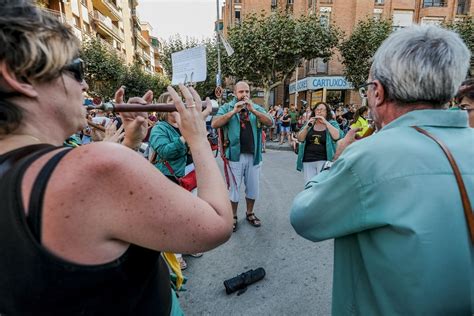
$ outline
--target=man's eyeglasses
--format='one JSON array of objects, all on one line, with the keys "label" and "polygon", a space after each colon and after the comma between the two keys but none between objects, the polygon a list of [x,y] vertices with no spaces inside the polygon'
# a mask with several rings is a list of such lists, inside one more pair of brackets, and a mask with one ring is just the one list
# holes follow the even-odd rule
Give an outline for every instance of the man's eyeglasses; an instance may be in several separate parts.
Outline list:
[{"label": "man's eyeglasses", "polygon": [[84,68],[84,64],[83,60],[79,58],[75,58],[71,63],[67,64],[63,67],[63,71],[67,71],[73,74],[75,79],[79,82],[82,83],[84,80],[84,73],[85,69]]},{"label": "man's eyeglasses", "polygon": [[474,111],[474,106],[472,106],[469,104],[461,104],[458,106],[461,110],[465,110],[469,112]]},{"label": "man's eyeglasses", "polygon": [[357,89],[365,88],[370,85],[372,84],[376,84],[375,83],[374,81],[371,81],[367,82],[358,86]]},{"label": "man's eyeglasses", "polygon": [[375,83],[374,81],[370,81],[358,86],[358,90],[361,97],[362,98],[367,98],[367,92],[366,87],[372,84],[376,84]]}]

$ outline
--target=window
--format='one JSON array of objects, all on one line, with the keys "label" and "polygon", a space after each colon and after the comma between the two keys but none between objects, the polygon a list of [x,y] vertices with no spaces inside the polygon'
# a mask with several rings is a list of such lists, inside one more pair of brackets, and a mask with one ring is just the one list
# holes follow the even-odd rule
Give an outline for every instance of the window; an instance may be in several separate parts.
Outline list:
[{"label": "window", "polygon": [[91,34],[91,30],[90,25],[84,22],[83,27],[84,25],[84,31],[89,34],[90,32]]},{"label": "window", "polygon": [[469,14],[468,13],[468,5],[466,0],[458,0],[457,10],[456,14],[461,15]]},{"label": "window", "polygon": [[294,2],[294,0],[287,0],[287,4],[288,4],[292,5]]},{"label": "window", "polygon": [[446,7],[447,5],[447,1],[443,0],[424,0],[423,3],[423,7]]},{"label": "window", "polygon": [[241,16],[240,12],[241,14],[240,10],[236,10],[235,13],[235,23],[238,24],[241,22]]},{"label": "window", "polygon": [[311,59],[309,63],[309,71],[313,73],[322,74],[327,74],[328,72],[328,63],[326,62],[321,58],[313,58],[315,59]]},{"label": "window", "polygon": [[326,62],[321,58],[317,58],[317,60],[316,69],[317,73],[321,73],[326,74],[328,73],[328,63]]},{"label": "window", "polygon": [[384,0],[375,0],[375,5],[384,5]]},{"label": "window", "polygon": [[373,15],[373,19],[377,21],[381,19],[382,18],[383,10],[381,9],[376,9],[378,8],[374,9]]},{"label": "window", "polygon": [[396,29],[407,27],[412,25],[413,23],[413,11],[404,11],[400,10],[400,11],[395,10],[393,14],[393,28]]},{"label": "window", "polygon": [[320,10],[319,19],[320,17],[320,22],[321,26],[328,27],[329,27],[331,20],[331,8],[329,7],[321,7]]},{"label": "window", "polygon": [[80,18],[78,16],[74,15],[73,14],[74,20],[74,25],[78,27],[79,28],[81,27]]},{"label": "window", "polygon": [[277,0],[271,0],[271,6],[273,7],[277,7]]},{"label": "window", "polygon": [[424,25],[429,25],[427,24],[436,25],[440,25],[444,22],[444,18],[442,17],[423,17],[421,21],[421,24]]}]

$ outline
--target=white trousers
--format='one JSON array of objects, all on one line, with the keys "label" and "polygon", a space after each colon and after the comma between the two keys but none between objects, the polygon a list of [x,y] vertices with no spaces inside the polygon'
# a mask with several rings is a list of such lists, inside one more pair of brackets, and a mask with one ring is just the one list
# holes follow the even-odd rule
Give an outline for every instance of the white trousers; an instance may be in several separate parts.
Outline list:
[{"label": "white trousers", "polygon": [[326,161],[324,160],[320,160],[322,161],[308,162],[303,162],[303,166],[304,176],[305,185],[316,175],[320,173]]}]

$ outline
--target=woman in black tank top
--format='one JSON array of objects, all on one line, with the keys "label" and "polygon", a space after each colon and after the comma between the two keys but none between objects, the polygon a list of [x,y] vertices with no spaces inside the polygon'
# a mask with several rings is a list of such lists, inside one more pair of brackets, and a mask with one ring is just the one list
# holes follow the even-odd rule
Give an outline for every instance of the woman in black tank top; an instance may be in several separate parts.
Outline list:
[{"label": "woman in black tank top", "polygon": [[[79,43],[72,30],[53,16],[35,7],[30,0],[3,1],[0,7],[0,161],[0,247],[2,255],[0,262],[0,315],[182,315],[176,296],[171,292],[168,268],[159,253],[166,251],[180,253],[193,253],[210,250],[226,241],[232,232],[232,214],[224,182],[206,139],[205,123],[202,117],[210,108],[201,113],[201,100],[194,90],[179,86],[186,101],[185,105],[174,89],[168,88],[179,113],[178,128],[195,155],[196,174],[203,198],[198,198],[171,182],[131,148],[137,148],[146,133],[146,113],[121,113],[126,133],[123,146],[105,142],[68,149],[60,147],[65,139],[85,125],[83,94],[89,88],[84,79],[84,64],[78,57]],[[153,96],[150,90],[143,98],[133,98],[128,102],[142,104],[151,102]],[[125,91],[122,87],[115,95],[115,102],[123,102]]]},{"label": "woman in black tank top", "polygon": [[336,146],[336,141],[341,138],[343,134],[337,123],[332,116],[332,112],[329,106],[325,102],[320,102],[315,105],[310,118],[302,128],[298,134],[298,141],[302,143],[298,153],[297,170],[304,170],[305,184],[321,171],[326,161],[332,160]]}]

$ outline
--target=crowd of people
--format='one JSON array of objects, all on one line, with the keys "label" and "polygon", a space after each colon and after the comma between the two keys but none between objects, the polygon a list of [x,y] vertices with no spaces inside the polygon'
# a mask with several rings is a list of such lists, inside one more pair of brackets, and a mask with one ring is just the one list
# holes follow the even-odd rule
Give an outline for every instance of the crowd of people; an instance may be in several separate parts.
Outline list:
[{"label": "crowd of people", "polygon": [[[457,34],[435,26],[416,26],[393,33],[376,52],[367,80],[367,106],[331,106],[323,101],[298,111],[295,106],[271,108],[268,112],[250,99],[250,86],[245,80],[235,83],[233,99],[221,106],[210,124],[219,130],[225,179],[222,175],[209,142],[206,121],[213,108],[203,109],[203,100],[191,86],[168,87],[158,102],[174,104],[177,111],[152,115],[142,112],[110,114],[83,107],[83,94],[88,90],[77,39],[72,29],[37,8],[30,0],[0,0],[0,174],[0,199],[2,203],[0,222],[0,315],[183,315],[175,290],[182,284],[181,268],[187,267],[181,254],[199,255],[226,242],[239,226],[237,211],[242,183],[245,187],[246,222],[257,229],[263,225],[253,209],[259,193],[265,135],[281,144],[293,143],[298,154],[297,169],[304,172],[306,187],[292,202],[290,222],[298,234],[314,242],[334,238],[333,315],[471,315],[474,311],[474,220],[470,201],[474,198],[474,174],[471,161],[474,156],[474,80],[466,80],[471,54]],[[127,103],[148,104],[155,98],[150,90],[140,97],[132,96]],[[118,88],[113,101],[123,103],[126,93],[125,87]],[[170,269],[176,272],[177,284],[171,285]],[[448,161],[443,151],[455,157]],[[378,132],[366,138],[371,129]]]}]

